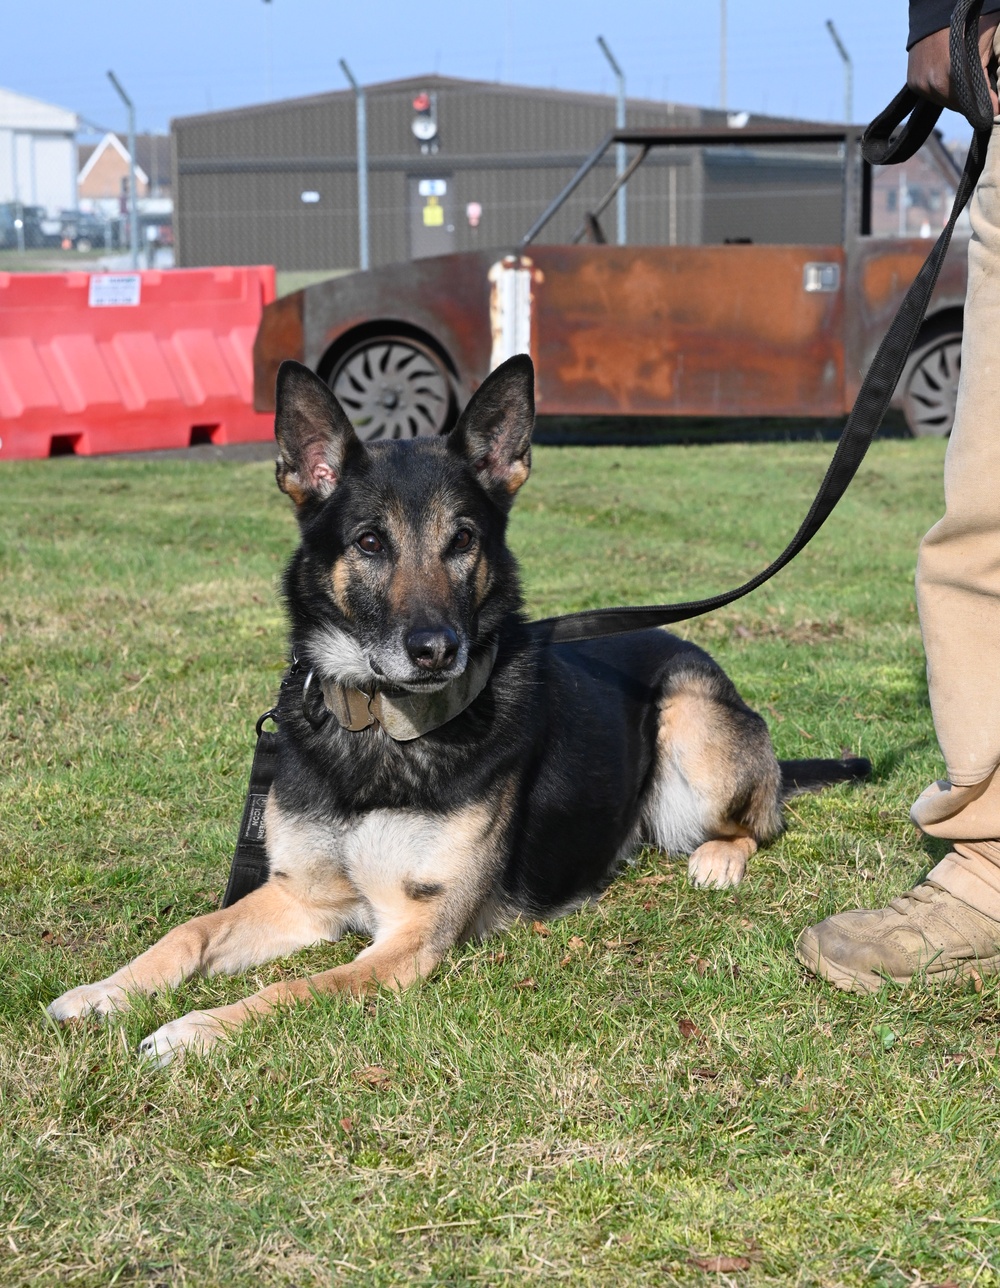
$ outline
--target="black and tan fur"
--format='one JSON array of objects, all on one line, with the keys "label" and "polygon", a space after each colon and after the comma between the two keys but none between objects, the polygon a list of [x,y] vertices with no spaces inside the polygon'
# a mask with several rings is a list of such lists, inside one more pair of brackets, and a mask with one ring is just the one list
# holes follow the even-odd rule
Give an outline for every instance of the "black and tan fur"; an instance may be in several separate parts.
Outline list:
[{"label": "black and tan fur", "polygon": [[[269,880],[234,906],[188,921],[107,980],[70,990],[49,1007],[57,1021],[124,1009],[131,993],[151,993],[198,974],[235,973],[354,928],[372,938],[352,963],[306,978],[274,984],[234,1005],[188,1015],[162,1026],[142,1044],[143,1053],[162,1062],[188,1047],[206,1048],[253,1015],[325,992],[362,992],[378,983],[401,988],[430,973],[452,946],[523,917],[555,917],[599,893],[641,840],[690,855],[688,872],[695,885],[723,887],[739,883],[751,854],[781,831],[783,795],[865,773],[865,761],[777,763],[765,724],[707,653],[665,631],[653,630],[582,644],[541,646],[522,618],[517,568],[505,540],[508,511],[529,472],[534,383],[530,360],[518,356],[487,378],[448,438],[361,444],[329,388],[304,368],[288,362],[279,373],[276,424],[279,486],[295,501],[302,539],[284,577],[293,653],[302,662],[279,699],[280,758],[266,813]],[[302,676],[420,693],[440,690],[462,673],[476,653],[495,647],[498,655],[488,684],[464,713],[413,741],[395,742],[377,725],[358,733],[305,718]]]}]

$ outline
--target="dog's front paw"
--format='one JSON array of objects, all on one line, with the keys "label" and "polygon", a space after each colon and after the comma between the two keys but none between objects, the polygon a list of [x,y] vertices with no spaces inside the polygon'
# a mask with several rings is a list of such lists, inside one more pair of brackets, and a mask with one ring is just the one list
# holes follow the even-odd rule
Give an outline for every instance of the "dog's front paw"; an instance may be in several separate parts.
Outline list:
[{"label": "dog's front paw", "polygon": [[698,888],[724,889],[738,885],[743,878],[746,869],[747,859],[744,847],[729,841],[706,841],[689,856],[688,873],[691,883]]},{"label": "dog's front paw", "polygon": [[105,980],[93,984],[80,986],[66,992],[50,1003],[47,1009],[48,1015],[59,1024],[66,1024],[78,1019],[92,1016],[102,1018],[113,1012],[123,1012],[128,1009],[129,1003],[125,990],[120,986]]},{"label": "dog's front paw", "polygon": [[138,1051],[141,1058],[162,1067],[190,1050],[203,1054],[225,1036],[225,1031],[221,1023],[206,1011],[192,1011],[186,1015],[165,1024],[140,1042]]}]

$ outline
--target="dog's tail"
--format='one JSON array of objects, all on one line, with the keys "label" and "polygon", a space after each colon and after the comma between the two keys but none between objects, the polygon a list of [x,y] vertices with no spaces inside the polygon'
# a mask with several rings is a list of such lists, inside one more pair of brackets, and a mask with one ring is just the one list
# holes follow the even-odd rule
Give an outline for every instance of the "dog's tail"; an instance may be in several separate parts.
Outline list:
[{"label": "dog's tail", "polygon": [[784,760],[779,762],[781,771],[781,795],[783,800],[808,792],[816,792],[839,782],[854,781],[866,778],[870,775],[872,766],[869,760],[863,758],[847,757],[839,760],[823,759]]}]

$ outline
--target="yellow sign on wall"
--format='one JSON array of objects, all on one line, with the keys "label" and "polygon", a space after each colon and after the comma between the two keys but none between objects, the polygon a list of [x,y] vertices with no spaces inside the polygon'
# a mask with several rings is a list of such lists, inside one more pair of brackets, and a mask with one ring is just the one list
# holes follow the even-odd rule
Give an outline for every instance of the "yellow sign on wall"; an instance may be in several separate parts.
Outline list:
[{"label": "yellow sign on wall", "polygon": [[444,223],[444,210],[436,196],[429,196],[423,207],[423,223],[425,227],[442,227]]}]

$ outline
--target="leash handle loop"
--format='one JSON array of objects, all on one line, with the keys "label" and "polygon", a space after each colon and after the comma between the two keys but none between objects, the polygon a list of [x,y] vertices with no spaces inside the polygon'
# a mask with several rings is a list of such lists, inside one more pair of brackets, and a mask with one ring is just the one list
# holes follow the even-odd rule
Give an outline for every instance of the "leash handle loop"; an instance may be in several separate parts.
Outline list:
[{"label": "leash handle loop", "polygon": [[883,111],[876,116],[863,133],[861,141],[861,150],[865,160],[874,165],[896,164],[911,158],[929,137],[943,109],[939,106],[919,97],[915,92],[904,86]]}]

